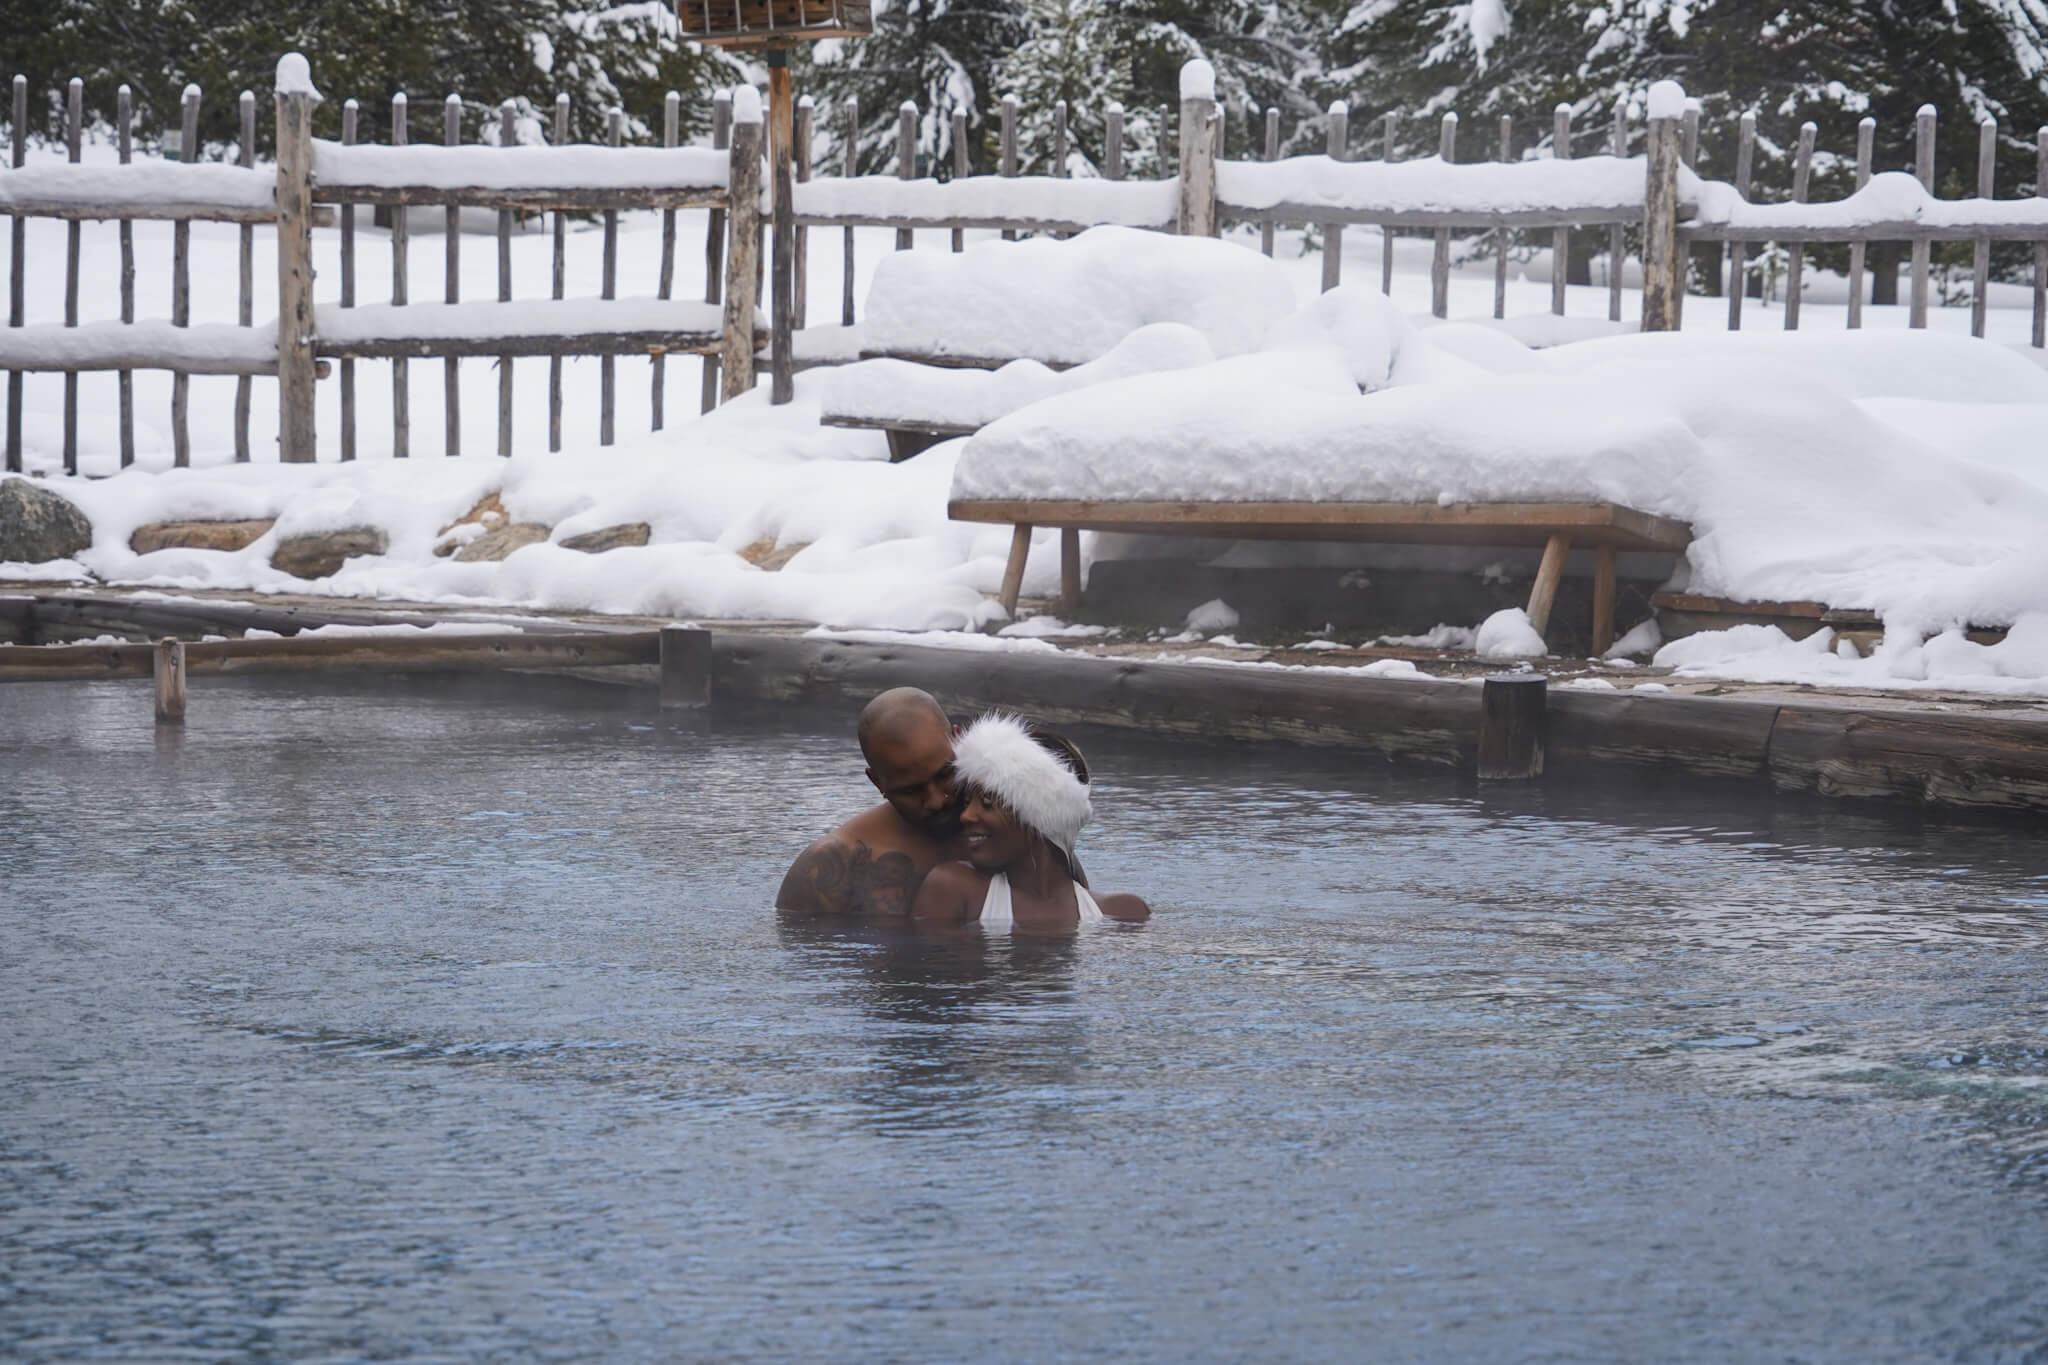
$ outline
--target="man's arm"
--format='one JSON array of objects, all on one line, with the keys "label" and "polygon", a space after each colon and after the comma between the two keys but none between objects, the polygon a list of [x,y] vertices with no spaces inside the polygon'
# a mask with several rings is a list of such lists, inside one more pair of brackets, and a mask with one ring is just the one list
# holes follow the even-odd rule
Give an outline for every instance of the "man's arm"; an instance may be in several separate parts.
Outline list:
[{"label": "man's arm", "polygon": [[786,873],[776,898],[776,907],[781,910],[815,914],[846,914],[852,910],[852,851],[845,843],[828,836],[813,843],[800,854]]}]

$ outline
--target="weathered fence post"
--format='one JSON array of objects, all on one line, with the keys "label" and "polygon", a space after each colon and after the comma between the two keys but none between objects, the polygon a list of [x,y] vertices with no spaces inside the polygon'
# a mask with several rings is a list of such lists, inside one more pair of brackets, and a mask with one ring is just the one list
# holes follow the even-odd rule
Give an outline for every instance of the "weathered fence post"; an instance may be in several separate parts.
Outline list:
[{"label": "weathered fence post", "polygon": [[312,111],[321,98],[314,86],[305,56],[290,52],[280,59],[276,72],[277,157],[276,202],[277,218],[279,424],[280,459],[287,463],[312,463],[316,458],[314,319],[312,244]]},{"label": "weathered fence post", "polygon": [[758,252],[763,116],[759,92],[747,84],[735,87],[732,102],[728,235],[721,353],[722,401],[729,401],[750,392],[754,386],[756,291],[756,261]]},{"label": "weathered fence post", "polygon": [[[558,452],[562,446],[563,382],[564,356],[558,352],[549,356],[549,452]],[[565,297],[566,269],[566,231],[565,212],[559,208],[554,213],[551,243],[551,298],[559,300]],[[558,92],[554,103],[551,143],[556,146],[566,146],[569,138],[570,96],[565,92]]]},{"label": "weathered fence post", "polygon": [[[1570,227],[1562,224],[1553,230],[1553,276],[1551,284],[1551,312],[1561,317],[1566,311],[1566,293],[1570,270]],[[1560,103],[1554,108],[1553,160],[1564,161],[1571,160],[1572,108],[1568,103]]]},{"label": "weathered fence post", "polygon": [[[499,355],[498,360],[498,454],[502,457],[511,457],[513,442],[514,358],[509,355]],[[514,215],[510,209],[501,209],[498,214],[497,235],[498,299],[501,303],[512,300],[512,250],[511,239]],[[511,99],[502,100],[499,111],[498,142],[501,151],[516,146],[516,106]]]},{"label": "weathered fence post", "polygon": [[[444,455],[451,457],[459,455],[461,444],[461,420],[460,359],[448,354],[443,361],[444,397]],[[444,301],[451,305],[460,301],[461,206],[451,202],[444,210]],[[460,146],[462,101],[459,94],[451,92],[443,101],[443,144],[448,147]]]},{"label": "weathered fence post", "polygon": [[[1341,278],[1344,228],[1341,223],[1332,222],[1324,225],[1321,289],[1325,293],[1337,287]],[[1326,119],[1326,153],[1333,162],[1346,161],[1348,146],[1348,105],[1343,101],[1334,101],[1329,107]]]},{"label": "weathered fence post", "polygon": [[771,405],[785,405],[793,399],[793,335],[796,324],[796,281],[794,203],[794,113],[788,48],[772,47],[767,53],[770,88],[769,108],[774,125],[769,129],[772,175],[772,239],[773,267],[770,328]]},{"label": "weathered fence post", "polygon": [[[1972,335],[1981,339],[1985,335],[1987,320],[1990,254],[1989,238],[1978,238],[1973,244]],[[1977,197],[1988,205],[1995,193],[1995,166],[1997,126],[1994,118],[1987,116],[1980,121],[1977,187]]]},{"label": "weathered fence post", "polygon": [[[1909,313],[1909,328],[1924,329],[1927,324],[1932,240],[1922,237],[1913,241],[1911,253],[1911,289]],[[1916,115],[1915,174],[1925,192],[1931,196],[1934,192],[1936,110],[1931,103],[1920,107]]]},{"label": "weathered fence post", "polygon": [[[25,324],[25,287],[26,217],[17,215],[11,221],[10,284],[9,326],[18,327]],[[9,371],[7,387],[7,424],[5,466],[7,472],[20,473],[23,469],[23,449],[22,430],[24,395],[22,370]],[[27,81],[24,75],[16,74],[12,82],[10,167],[17,170],[24,165],[27,141]]]},{"label": "weathered fence post", "polygon": [[181,724],[185,721],[187,696],[185,644],[178,639],[167,637],[158,641],[153,658],[153,668],[155,699],[155,720],[158,725]]},{"label": "weathered fence post", "polygon": [[1543,774],[1547,724],[1547,678],[1540,673],[1488,676],[1483,682],[1477,774],[1481,780],[1511,780],[1537,778]]},{"label": "weathered fence post", "polygon": [[[1394,229],[1383,222],[1381,226],[1382,242],[1382,294],[1390,297],[1394,266]],[[1399,115],[1391,111],[1383,116],[1383,161],[1390,166],[1397,160],[1397,134]]]},{"label": "weathered fence post", "polygon": [[[1850,245],[1849,287],[1846,322],[1848,329],[1861,329],[1863,316],[1865,268],[1867,243],[1858,240]],[[1867,116],[1859,121],[1855,175],[1855,191],[1861,191],[1869,182],[1873,171],[1875,119]]]},{"label": "weathered fence post", "polygon": [[659,709],[676,709],[708,705],[711,699],[712,677],[712,634],[710,630],[671,623],[658,631],[659,651]]},{"label": "weathered fence post", "polygon": [[[807,183],[813,175],[814,105],[813,98],[807,95],[797,100],[794,118],[794,177],[797,184]],[[800,331],[807,326],[808,306],[808,228],[799,223],[793,229],[793,328]]]},{"label": "weathered fence post", "polygon": [[1123,179],[1123,147],[1125,132],[1125,109],[1121,102],[1111,102],[1106,108],[1104,114],[1104,136],[1102,170],[1103,178],[1114,181]]},{"label": "weathered fence post", "polygon": [[[253,323],[253,262],[254,226],[245,222],[238,230],[238,324],[249,328]],[[252,398],[252,378],[245,374],[237,378],[234,414],[235,459],[238,464],[251,461],[250,426]],[[245,169],[254,167],[256,120],[256,101],[253,92],[245,90],[240,94],[238,102],[239,130],[239,158],[237,164]]]},{"label": "weathered fence post", "polygon": [[[1744,298],[1746,293],[1747,243],[1739,240],[1729,244],[1729,275],[1727,289],[1727,326],[1730,331],[1740,330]],[[1756,114],[1746,110],[1739,119],[1735,188],[1738,195],[1744,202],[1749,199],[1752,185],[1756,134]]]},{"label": "weathered fence post", "polygon": [[[121,322],[131,325],[135,320],[135,257],[132,219],[122,218],[119,223]],[[121,370],[117,378],[120,434],[120,467],[126,469],[134,464],[135,448],[133,371]],[[132,162],[133,120],[132,90],[124,82],[117,91],[117,145],[120,164],[126,165]],[[238,415],[246,410],[239,406],[242,392],[238,388]],[[244,227],[244,241],[248,242],[251,229]],[[245,273],[248,256],[244,253]]]},{"label": "weathered fence post", "polygon": [[[2048,348],[2048,241],[2035,243],[2034,251],[2032,345],[2036,348]],[[2048,199],[2048,126],[2041,126],[2036,133],[2037,151],[2036,197]]]},{"label": "weathered fence post", "polygon": [[[403,306],[409,303],[409,205],[394,205],[391,209],[391,253],[392,267],[391,304]],[[392,360],[393,408],[393,458],[409,458],[410,428],[410,393],[408,359],[400,355]],[[409,100],[404,91],[392,95],[390,110],[390,145],[397,148],[407,145],[409,138],[408,124]]]},{"label": "weathered fence post", "polygon": [[1207,61],[1195,60],[1184,64],[1180,73],[1180,144],[1178,198],[1176,226],[1180,235],[1216,236],[1216,129],[1213,67]]},{"label": "weathered fence post", "polygon": [[[1013,94],[1004,94],[1000,106],[1000,147],[999,174],[1005,178],[1014,178],[1019,174],[1017,136],[1018,98]],[[1001,235],[1003,241],[1015,241],[1018,235],[1011,229],[1005,229]]]},{"label": "weathered fence post", "polygon": [[[855,321],[855,267],[856,229],[850,224],[843,226],[842,249],[842,326],[852,326]],[[857,101],[849,97],[844,108],[844,131],[842,139],[842,176],[850,180],[858,175],[858,150],[859,122]]]},{"label": "weathered fence post", "polygon": [[[1435,230],[1431,275],[1432,291],[1432,315],[1438,318],[1447,318],[1450,265],[1450,228],[1441,227]],[[1455,111],[1443,114],[1440,136],[1440,159],[1446,166],[1456,163],[1456,137],[1459,119]]]},{"label": "weathered fence post", "polygon": [[[1626,242],[1624,228],[1619,222],[1609,228],[1609,320],[1620,321],[1622,316],[1622,300]],[[1627,105],[1622,103],[1615,109],[1611,135],[1610,153],[1619,160],[1627,155]]]},{"label": "weathered fence post", "polygon": [[[909,181],[915,178],[916,165],[917,109],[915,103],[907,100],[899,104],[896,150],[896,167],[898,180]],[[914,245],[914,231],[908,228],[900,228],[896,230],[895,247],[897,251],[911,250]]]},{"label": "weathered fence post", "polygon": [[1643,252],[1642,331],[1677,330],[1679,301],[1684,279],[1677,228],[1678,188],[1680,157],[1680,121],[1686,104],[1683,90],[1675,81],[1658,81],[1650,88]]},{"label": "weathered fence post", "polygon": [[[1799,323],[1803,287],[1804,243],[1795,242],[1791,248],[1788,264],[1784,326],[1786,330],[1797,330]],[[1806,203],[1810,180],[1811,165],[1818,125],[1809,120],[1801,126],[1797,147],[1792,198],[1795,203]]]},{"label": "weathered fence post", "polygon": [[[80,320],[79,297],[82,249],[81,222],[74,218],[66,223],[67,247],[65,283],[65,327],[77,327]],[[64,374],[63,431],[63,465],[66,475],[78,474],[78,417],[79,373],[72,369]],[[79,164],[82,155],[83,81],[75,76],[68,83],[65,108],[65,137],[68,163]],[[189,235],[180,238],[178,249],[177,288],[182,294]],[[188,127],[196,116],[196,104],[187,88]],[[187,465],[187,444],[180,442],[177,464]],[[180,374],[175,381],[177,397],[183,397],[185,378]],[[181,436],[184,429],[180,407],[176,425]],[[189,225],[179,222],[176,232],[189,234]],[[177,325],[185,325],[189,317],[177,317]],[[184,158],[189,161],[193,152],[187,150]],[[189,147],[194,139],[186,138]]]},{"label": "weathered fence post", "polygon": [[1066,99],[1057,99],[1054,108],[1053,145],[1052,163],[1050,173],[1053,178],[1068,178],[1068,122],[1069,108]]},{"label": "weathered fence post", "polygon": [[[340,458],[343,462],[354,461],[357,453],[355,359],[344,355],[339,364],[341,409]],[[339,216],[341,251],[341,308],[353,308],[356,302],[355,205],[342,205]],[[359,105],[353,98],[344,101],[341,137],[343,145],[356,144],[359,127]]]},{"label": "weathered fence post", "polygon": [[[672,298],[677,237],[677,211],[672,207],[663,210],[661,246],[657,285],[657,297],[665,301]],[[650,429],[658,431],[665,427],[666,353],[658,350],[651,356],[650,393]],[[663,98],[663,148],[676,148],[680,139],[680,93],[669,89]]]},{"label": "weathered fence post", "polygon": [[[615,442],[616,357],[608,354],[600,357],[600,393],[599,438],[601,446],[610,446]],[[603,215],[603,248],[599,297],[608,301],[616,298],[618,251],[618,213],[614,210],[606,210]],[[617,148],[623,144],[623,109],[614,104],[606,113],[607,146]]]},{"label": "weathered fence post", "polygon": [[[964,108],[954,107],[949,116],[950,138],[953,162],[953,175],[956,180],[965,180],[971,173],[969,149],[967,143],[967,115]],[[964,251],[964,230],[955,226],[950,232],[950,251],[956,254]]]},{"label": "weathered fence post", "polygon": [[[705,302],[718,305],[722,300],[725,239],[728,229],[728,215],[725,209],[714,206],[707,216],[705,282]],[[721,91],[714,97],[712,146],[716,150],[730,150],[732,97],[729,91]],[[716,404],[719,391],[718,356],[706,355],[702,362],[700,412],[708,413]],[[851,227],[847,231],[849,261],[851,254]]]},{"label": "weathered fence post", "polygon": [[[1496,244],[1496,258],[1493,315],[1496,319],[1504,319],[1509,266],[1509,254],[1512,234],[1508,226],[1504,223],[1495,230]],[[1513,121],[1511,115],[1503,114],[1498,119],[1498,158],[1503,164],[1513,161],[1512,140]]]},{"label": "weathered fence post", "polygon": [[[1262,157],[1267,162],[1278,161],[1279,145],[1279,109],[1275,106],[1264,109]],[[1261,253],[1270,258],[1274,255],[1276,226],[1269,217],[1260,227]]]}]

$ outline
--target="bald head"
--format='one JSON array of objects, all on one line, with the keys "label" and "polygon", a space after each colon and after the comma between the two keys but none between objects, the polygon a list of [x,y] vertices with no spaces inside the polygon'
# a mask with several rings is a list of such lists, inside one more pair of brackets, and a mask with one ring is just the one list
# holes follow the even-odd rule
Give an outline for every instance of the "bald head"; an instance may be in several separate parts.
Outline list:
[{"label": "bald head", "polygon": [[923,690],[905,687],[886,691],[868,704],[859,718],[857,736],[868,766],[866,776],[907,825],[942,843],[957,834],[960,800],[954,777],[953,726],[935,700]]},{"label": "bald head", "polygon": [[944,711],[929,693],[915,687],[899,687],[883,692],[870,701],[860,714],[857,725],[857,739],[865,757],[873,765],[880,751],[915,743],[935,732],[942,737],[950,735],[951,724]]}]

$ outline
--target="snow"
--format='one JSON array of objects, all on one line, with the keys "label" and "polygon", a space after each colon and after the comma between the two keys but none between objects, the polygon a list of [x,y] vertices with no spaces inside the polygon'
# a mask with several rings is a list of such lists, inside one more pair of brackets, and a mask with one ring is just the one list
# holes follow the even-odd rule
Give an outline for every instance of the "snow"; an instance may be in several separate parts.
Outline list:
[{"label": "snow", "polygon": [[[281,57],[276,65],[275,82],[276,92],[281,95],[305,94],[317,100],[321,98],[313,82],[308,59],[298,52],[288,52]],[[196,86],[187,88],[196,93]]]},{"label": "snow", "polygon": [[179,163],[150,158],[127,164],[75,164],[53,160],[0,173],[0,214],[36,211],[61,204],[69,211],[93,217],[111,218],[141,212],[153,217],[193,217],[227,216],[239,219],[266,218],[274,212],[276,177],[273,171],[210,163]]},{"label": "snow", "polygon": [[1681,118],[1685,110],[1686,96],[1682,87],[1678,82],[1666,79],[1654,82],[1648,89],[1646,116],[1651,120],[1675,120]]},{"label": "snow", "polygon": [[1752,231],[1799,229],[1820,232],[1906,225],[1924,230],[1965,235],[1974,229],[2032,230],[2048,236],[2048,198],[1942,200],[1929,194],[1914,175],[1899,170],[1874,174],[1868,184],[1844,199],[1828,202],[1758,204],[1745,201],[1732,186],[1722,182],[1702,182],[1698,187],[1698,209],[1694,225]]},{"label": "snow", "polygon": [[1548,651],[1544,639],[1533,627],[1523,608],[1506,608],[1492,614],[1481,623],[1476,632],[1472,649],[1483,659],[1506,660],[1543,657]]},{"label": "snow", "polygon": [[1185,619],[1185,630],[1200,635],[1211,635],[1234,628],[1240,621],[1240,614],[1226,602],[1219,598],[1207,601],[1190,610]]},{"label": "snow", "polygon": [[866,343],[872,350],[899,355],[987,358],[1031,357],[1049,365],[1076,365],[1102,356],[1137,328],[1160,322],[1178,322],[1200,331],[1220,357],[1257,347],[1271,324],[1295,311],[1295,294],[1281,266],[1257,253],[1218,239],[1170,236],[1105,225],[1064,241],[1046,238],[983,243],[960,253],[897,251],[878,264],[867,301]]},{"label": "snow", "polygon": [[[586,145],[558,146],[411,145],[396,147],[314,140],[313,173],[318,187],[397,188],[423,185],[494,190],[723,189],[729,182],[729,153],[707,148],[617,148]],[[270,202],[275,177],[263,176],[265,206]]]},{"label": "snow", "polygon": [[2027,612],[2014,621],[2003,641],[1988,646],[1971,641],[1959,630],[1943,631],[1923,640],[1916,631],[1888,630],[1879,646],[1866,658],[1853,649],[1842,651],[1832,629],[1824,628],[1797,642],[1775,626],[1749,625],[1677,639],[1659,648],[1653,663],[1673,669],[1677,676],[1903,691],[1956,690],[2012,695],[2048,694],[2048,611]]},{"label": "snow", "polygon": [[1177,209],[1173,181],[1119,180],[1080,178],[975,176],[948,180],[819,177],[793,186],[792,204],[798,217],[874,223],[908,221],[940,224],[956,222],[1035,224],[1093,223],[1156,228],[1173,223]]},{"label": "snow", "polygon": [[1198,100],[1214,100],[1216,74],[1213,65],[1205,60],[1196,59],[1184,63],[1179,74],[1179,93],[1181,101]]},{"label": "snow", "polygon": [[275,373],[277,324],[248,328],[226,323],[208,323],[181,328],[157,319],[128,324],[102,320],[71,327],[40,323],[17,328],[0,328],[0,368],[45,369],[71,367],[92,369],[177,368],[199,373]]},{"label": "snow", "polygon": [[[398,338],[483,339],[578,336],[602,332],[680,333],[716,336],[722,328],[722,306],[687,300],[577,298],[365,306],[350,308],[327,304],[315,306],[316,330],[324,347]],[[757,326],[766,324],[757,310]]]},{"label": "snow", "polygon": [[[1217,166],[1219,213],[1257,212],[1283,205],[1345,211],[1391,220],[1409,214],[1519,215],[1549,221],[1599,222],[1640,220],[1643,210],[1646,164],[1643,157],[1592,156],[1578,159],[1449,164],[1437,157],[1391,163],[1380,161],[1338,161],[1326,156],[1297,156],[1274,162],[1224,161]],[[1700,185],[1690,169],[1680,168],[1680,203],[1691,205]]]},{"label": "snow", "polygon": [[1601,656],[1608,661],[1621,661],[1636,656],[1651,656],[1663,642],[1661,631],[1654,617],[1644,620],[1621,635]]},{"label": "snow", "polygon": [[761,123],[763,119],[761,97],[758,88],[748,84],[741,84],[732,88],[732,121],[736,124]]}]

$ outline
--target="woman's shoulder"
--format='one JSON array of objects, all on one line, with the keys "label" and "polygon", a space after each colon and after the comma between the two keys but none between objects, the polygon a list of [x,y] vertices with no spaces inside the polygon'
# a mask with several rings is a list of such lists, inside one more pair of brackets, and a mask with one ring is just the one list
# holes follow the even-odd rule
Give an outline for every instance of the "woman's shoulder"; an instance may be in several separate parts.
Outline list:
[{"label": "woman's shoulder", "polygon": [[916,896],[912,915],[919,918],[970,919],[979,910],[991,878],[963,860],[937,864],[925,878]]},{"label": "woman's shoulder", "polygon": [[1150,918],[1151,912],[1149,905],[1140,897],[1132,893],[1101,893],[1092,895],[1097,906],[1106,918],[1124,921],[1142,921]]}]

